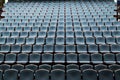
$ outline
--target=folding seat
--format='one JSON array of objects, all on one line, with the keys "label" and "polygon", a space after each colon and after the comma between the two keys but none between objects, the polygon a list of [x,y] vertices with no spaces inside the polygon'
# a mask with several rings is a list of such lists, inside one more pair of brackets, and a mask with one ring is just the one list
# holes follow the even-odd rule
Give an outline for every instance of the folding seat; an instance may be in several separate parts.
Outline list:
[{"label": "folding seat", "polygon": [[54,38],[50,37],[46,38],[46,43],[45,41],[46,45],[56,44],[55,43],[55,42]]},{"label": "folding seat", "polygon": [[38,37],[42,38],[46,37],[46,32],[41,30],[42,31],[38,32]]},{"label": "folding seat", "polygon": [[55,69],[51,71],[51,80],[57,80],[55,79],[60,80],[65,80],[65,71],[63,70],[57,69]]},{"label": "folding seat", "polygon": [[116,70],[115,71],[114,75],[115,79],[115,80],[119,80],[120,78],[120,69]]},{"label": "folding seat", "polygon": [[107,30],[112,31],[116,31],[116,27],[115,26],[111,26],[107,28],[109,29]]},{"label": "folding seat", "polygon": [[39,45],[45,44],[45,39],[41,37],[38,38],[37,37],[35,42],[38,46]]},{"label": "folding seat", "polygon": [[56,69],[65,70],[65,66],[61,64],[55,64],[57,65],[53,65],[52,68],[54,71]]},{"label": "folding seat", "polygon": [[10,32],[14,31],[14,27],[10,27],[12,26],[8,27],[7,26],[7,31]]},{"label": "folding seat", "polygon": [[66,69],[69,70],[74,69],[78,69],[79,71],[79,66],[75,64],[70,64],[66,66]]},{"label": "folding seat", "polygon": [[80,53],[86,53],[87,51],[87,46],[85,45],[77,45],[77,52]]},{"label": "folding seat", "polygon": [[26,64],[28,61],[28,54],[18,54],[17,57],[17,63],[19,63]]},{"label": "folding seat", "polygon": [[65,48],[64,45],[55,45],[55,52],[65,52]]},{"label": "folding seat", "polygon": [[24,67],[27,69],[29,69],[34,71],[37,70],[38,66],[34,64],[29,64]]},{"label": "folding seat", "polygon": [[57,37],[64,37],[65,36],[65,32],[63,31],[57,31]]},{"label": "folding seat", "polygon": [[60,27],[62,26],[58,27],[57,26],[58,36],[63,35],[65,35],[60,32],[64,31],[64,27]]},{"label": "folding seat", "polygon": [[84,36],[87,37],[93,37],[93,32],[89,31],[85,31],[87,32],[84,32]]},{"label": "folding seat", "polygon": [[102,69],[104,70],[100,70],[98,76],[99,74],[99,80],[104,80],[102,79],[107,80],[114,80],[113,77],[113,72],[111,70],[107,69]]},{"label": "folding seat", "polygon": [[44,54],[46,53],[42,54],[42,63],[49,63],[53,62],[53,54],[48,53]]},{"label": "folding seat", "polygon": [[33,45],[33,51],[31,52],[35,52],[39,53],[43,52],[42,49],[42,45]]},{"label": "folding seat", "polygon": [[112,35],[110,31],[104,31],[103,34],[104,37],[112,37]]},{"label": "folding seat", "polygon": [[[77,31],[81,31],[81,27],[74,27],[74,31],[77,32]],[[75,26],[75,25],[74,24],[74,26]]]},{"label": "folding seat", "polygon": [[6,44],[15,44],[15,38],[7,38]]},{"label": "folding seat", "polygon": [[90,63],[90,55],[88,54],[86,54],[82,53],[84,54],[79,54],[79,62],[82,63]]},{"label": "folding seat", "polygon": [[49,80],[49,71],[45,69],[40,69],[36,71],[35,74],[35,80]]},{"label": "folding seat", "polygon": [[56,32],[51,31],[47,32],[47,37],[55,37],[55,33]]},{"label": "folding seat", "polygon": [[22,45],[22,52],[25,53],[30,53],[32,49],[32,46],[30,45]]},{"label": "folding seat", "polygon": [[100,31],[95,31],[94,34],[95,37],[102,37],[102,32]]},{"label": "folding seat", "polygon": [[12,38],[19,37],[19,32],[11,32],[11,36]]},{"label": "folding seat", "polygon": [[0,44],[5,44],[6,42],[6,38],[2,38],[1,36],[0,40]]},{"label": "folding seat", "polygon": [[51,65],[47,64],[43,64],[39,66],[39,69],[43,69],[48,70],[50,71],[51,69]]},{"label": "folding seat", "polygon": [[[15,31],[20,32],[23,30],[21,26],[20,28],[19,26],[15,28]],[[20,36],[22,34],[21,32]],[[16,26],[16,25],[15,24],[15,26]]]},{"label": "folding seat", "polygon": [[67,74],[66,77],[67,75],[67,80],[81,80],[81,71],[77,69],[69,69],[71,70],[67,70]]},{"label": "folding seat", "polygon": [[82,31],[79,31],[75,32],[75,37],[83,37],[83,32]]},{"label": "folding seat", "polygon": [[96,37],[96,44],[105,44],[105,38],[103,37]]},{"label": "folding seat", "polygon": [[10,37],[10,32],[1,32],[2,37]]},{"label": "folding seat", "polygon": [[4,72],[4,76],[3,79],[6,80],[18,80],[18,71],[14,69],[9,69]]},{"label": "folding seat", "polygon": [[10,69],[10,65],[6,64],[1,64],[0,66],[0,70],[4,71]]},{"label": "folding seat", "polygon": [[40,28],[38,27],[32,27],[32,31],[36,32],[40,31]]},{"label": "folding seat", "polygon": [[54,45],[44,45],[44,52],[55,52],[53,51],[54,49]]},{"label": "folding seat", "polygon": [[78,60],[77,56],[78,55],[73,53],[69,53],[67,54],[66,55],[66,62],[69,63],[77,63],[78,62],[77,58]]},{"label": "folding seat", "polygon": [[109,63],[107,64],[115,63],[115,56],[116,55],[112,54],[107,53],[109,54],[105,54],[103,55],[104,61],[104,63]]},{"label": "folding seat", "polygon": [[120,51],[120,45],[116,44],[114,44],[110,46],[111,48],[111,52],[115,53],[119,53]]},{"label": "folding seat", "polygon": [[85,31],[90,31],[90,27],[82,27],[82,29],[85,33]]},{"label": "folding seat", "polygon": [[103,25],[100,27],[100,31],[107,31],[107,27]]},{"label": "folding seat", "polygon": [[76,52],[75,48],[76,50],[76,46],[74,45],[66,45],[66,52]]},{"label": "folding seat", "polygon": [[0,25],[0,32],[6,31],[6,27],[1,27]]},{"label": "folding seat", "polygon": [[30,54],[29,59],[29,63],[40,63],[41,58],[40,54]]},{"label": "folding seat", "polygon": [[31,31],[33,32],[29,32],[29,37],[32,38],[33,38],[37,37],[37,32],[35,32]]},{"label": "folding seat", "polygon": [[116,64],[111,64],[110,66],[109,64],[109,69],[110,69],[114,71],[120,69],[120,65]]},{"label": "folding seat", "polygon": [[93,37],[87,37],[86,40],[86,44],[95,44],[95,38]]},{"label": "folding seat", "polygon": [[33,38],[26,38],[26,44],[29,45],[34,44],[35,43],[35,39]]},{"label": "folding seat", "polygon": [[74,44],[75,41],[73,37],[67,37],[66,40],[66,44],[70,45]]},{"label": "folding seat", "polygon": [[113,31],[112,34],[113,37],[120,37],[120,31]]},{"label": "folding seat", "polygon": [[55,54],[54,55],[54,63],[65,63],[65,54],[59,53]]},{"label": "folding seat", "polygon": [[99,65],[95,65],[95,70],[99,70],[98,71],[100,70],[107,69],[107,65],[101,64],[97,64]]},{"label": "folding seat", "polygon": [[16,44],[21,45],[21,44],[25,44],[25,38],[17,38],[16,40]]},{"label": "folding seat", "polygon": [[80,24],[84,27],[88,26],[88,22],[83,22]]},{"label": "folding seat", "polygon": [[63,45],[61,44],[65,44],[65,41],[63,37],[57,37],[56,40],[56,44]]},{"label": "folding seat", "polygon": [[91,53],[98,53],[98,46],[93,44],[89,45],[88,46],[88,52]]},{"label": "folding seat", "polygon": [[24,69],[20,71],[20,80],[33,80],[34,76],[33,70],[28,69]]},{"label": "folding seat", "polygon": [[103,63],[102,56],[102,54],[91,54],[91,62],[95,64],[99,63]]},{"label": "folding seat", "polygon": [[19,71],[23,69],[24,69],[24,65],[20,64],[14,64],[13,66],[12,64],[12,69],[15,69]]},{"label": "folding seat", "polygon": [[83,73],[83,80],[98,80],[97,77],[97,71],[92,69],[86,69],[88,70],[84,70]]},{"label": "folding seat", "polygon": [[85,44],[85,39],[82,37],[76,37],[76,44]]},{"label": "folding seat", "polygon": [[0,54],[0,62],[1,64],[4,60],[4,54]]},{"label": "folding seat", "polygon": [[80,69],[83,70],[89,69],[93,69],[93,66],[89,64],[84,64],[80,66]]},{"label": "folding seat", "polygon": [[5,59],[5,63],[11,63],[11,64],[16,62],[16,54],[6,54]]},{"label": "folding seat", "polygon": [[102,53],[109,53],[110,51],[109,45],[99,45],[99,51]]},{"label": "folding seat", "polygon": [[70,27],[66,26],[66,31],[68,32],[69,31],[73,31],[73,27],[68,26]]},{"label": "folding seat", "polygon": [[66,33],[66,37],[74,37],[74,32],[72,31],[67,31]]},{"label": "folding seat", "polygon": [[1,47],[0,52],[6,53],[10,52],[10,45],[1,45],[0,47],[0,49]]},{"label": "folding seat", "polygon": [[120,54],[116,54],[116,62],[119,63],[120,63]]},{"label": "folding seat", "polygon": [[119,44],[120,44],[120,37],[117,37],[116,39],[116,43]]},{"label": "folding seat", "polygon": [[106,39],[106,43],[109,44],[115,44],[115,38],[113,37],[107,37]]},{"label": "folding seat", "polygon": [[17,53],[21,52],[21,46],[19,45],[11,45],[11,52],[13,53]]}]

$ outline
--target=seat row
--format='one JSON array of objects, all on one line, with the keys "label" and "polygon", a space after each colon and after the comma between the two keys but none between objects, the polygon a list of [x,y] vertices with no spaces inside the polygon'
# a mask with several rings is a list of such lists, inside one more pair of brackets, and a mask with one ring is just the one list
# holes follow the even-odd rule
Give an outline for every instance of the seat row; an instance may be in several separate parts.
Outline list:
[{"label": "seat row", "polygon": [[7,70],[3,73],[4,72],[0,71],[0,79],[3,80],[19,80],[17,79],[22,80],[57,80],[55,79],[60,80],[89,80],[87,79],[92,80],[104,80],[102,79],[107,80],[119,80],[120,76],[120,71],[119,69],[114,72],[112,72],[112,71],[108,69],[104,69],[97,72],[96,70],[91,69],[87,69],[82,72],[80,70],[76,69],[67,70],[66,72],[63,70],[59,69],[55,69],[50,72],[48,70],[42,69],[36,70],[35,72],[32,70],[28,69],[24,69],[19,72],[17,70],[13,69],[9,69]]},{"label": "seat row", "polygon": [[76,69],[79,70],[83,71],[87,69],[93,69],[97,71],[105,69],[109,69],[113,71],[118,70],[120,69],[120,65],[118,64],[113,64],[109,65],[101,64],[94,65],[88,64],[66,64],[68,65],[60,64],[50,64],[52,65],[48,64],[38,64],[40,65],[32,64],[25,64],[27,65],[19,64],[15,64],[11,65],[7,64],[1,64],[0,66],[0,70],[4,72],[6,70],[11,69],[15,69],[19,71],[23,70],[24,69],[30,69],[34,71],[38,70],[39,69],[44,69],[49,71],[50,73],[51,71],[52,70],[59,69],[67,71],[68,70]]},{"label": "seat row", "polygon": [[5,54],[0,54],[0,63],[5,63],[10,64],[19,63],[23,64],[32,63],[40,64],[38,63],[91,63],[96,64],[103,63],[107,64],[120,63],[120,54],[114,54],[110,53],[102,54],[95,54],[97,53],[92,54],[88,54],[80,53],[82,54],[69,53],[63,54],[65,53],[55,53],[57,54],[53,53],[55,54],[47,53],[41,53],[43,54],[37,53],[28,54],[22,53],[15,54],[9,53]]}]

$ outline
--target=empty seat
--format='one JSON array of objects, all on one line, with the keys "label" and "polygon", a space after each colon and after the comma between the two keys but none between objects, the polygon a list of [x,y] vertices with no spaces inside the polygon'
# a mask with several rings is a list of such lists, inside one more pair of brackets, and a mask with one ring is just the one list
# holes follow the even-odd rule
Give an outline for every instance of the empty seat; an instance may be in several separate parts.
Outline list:
[{"label": "empty seat", "polygon": [[104,54],[104,62],[109,64],[110,63],[115,63],[115,55],[113,54]]},{"label": "empty seat", "polygon": [[4,78],[3,76],[4,80],[18,80],[18,71],[14,69],[9,69],[4,72]]},{"label": "empty seat", "polygon": [[17,63],[23,63],[24,64],[28,62],[28,54],[18,54],[17,57]]},{"label": "empty seat", "polygon": [[77,45],[77,52],[80,53],[86,53],[87,51],[87,46],[85,45]]},{"label": "empty seat", "polygon": [[102,54],[91,54],[91,62],[95,64],[99,63],[103,63]]},{"label": "empty seat", "polygon": [[22,52],[25,53],[30,53],[32,50],[32,46],[30,45],[23,45],[22,48]]},{"label": "empty seat", "polygon": [[21,46],[19,45],[12,45],[11,48],[11,52],[13,53],[17,53],[21,52]]},{"label": "empty seat", "polygon": [[67,70],[67,80],[81,80],[81,74],[80,70],[76,69],[69,69],[71,70]]},{"label": "empty seat", "polygon": [[30,54],[29,63],[40,63],[40,57],[41,59],[40,55],[41,54]]},{"label": "empty seat", "polygon": [[120,69],[116,70],[115,69],[114,77],[115,75],[115,80],[119,80],[120,78]]},{"label": "empty seat", "polygon": [[58,69],[65,70],[65,66],[61,64],[55,64],[57,65],[53,65],[52,69],[55,70],[53,69]]},{"label": "empty seat", "polygon": [[90,55],[88,54],[79,54],[79,62],[82,63],[90,63]]},{"label": "empty seat", "polygon": [[74,45],[66,45],[66,52],[76,52],[75,48],[76,50],[76,46]]},{"label": "empty seat", "polygon": [[42,63],[49,63],[53,62],[53,55],[49,53],[47,54],[42,54]]},{"label": "empty seat", "polygon": [[10,65],[6,64],[1,64],[0,66],[0,70],[4,70],[2,71],[9,69],[10,69]]},{"label": "empty seat", "polygon": [[78,69],[79,71],[79,66],[75,64],[70,64],[66,66],[67,71],[68,70],[73,69]]},{"label": "empty seat", "polygon": [[15,63],[16,61],[16,54],[6,54],[5,61],[5,63]]},{"label": "empty seat", "polygon": [[54,45],[44,45],[44,52],[53,52],[54,48]]},{"label": "empty seat", "polygon": [[83,73],[83,80],[98,80],[97,77],[97,71],[90,69],[86,69],[88,70],[84,70]]},{"label": "empty seat", "polygon": [[101,64],[97,64],[99,65],[95,65],[95,70],[100,70],[107,69],[107,65]]},{"label": "empty seat", "polygon": [[50,71],[51,70],[51,66],[48,64],[43,64],[39,66],[39,69],[45,69]]},{"label": "empty seat", "polygon": [[4,54],[0,54],[0,62],[1,64],[4,60]]},{"label": "empty seat", "polygon": [[64,45],[55,45],[55,52],[65,52],[65,48]]},{"label": "empty seat", "polygon": [[15,69],[19,71],[23,69],[24,69],[24,65],[20,64],[14,64],[16,65],[12,65],[12,69]]},{"label": "empty seat", "polygon": [[99,45],[99,49],[101,53],[105,53],[108,52],[106,53],[110,52],[110,50],[109,45]]},{"label": "empty seat", "polygon": [[35,74],[35,80],[49,80],[49,71],[45,69],[40,69],[36,71]]},{"label": "empty seat", "polygon": [[57,54],[55,54],[54,57],[54,62],[57,63],[64,63],[65,61],[65,54],[59,53]]},{"label": "empty seat", "polygon": [[116,44],[117,45],[111,45],[111,52],[115,53],[119,53],[120,51],[120,45]]},{"label": "empty seat", "polygon": [[68,54],[67,53],[66,58],[67,63],[77,63],[78,62],[77,58],[78,60],[77,55],[78,54],[76,54],[70,53],[72,54]]},{"label": "empty seat", "polygon": [[32,70],[28,69],[24,69],[20,71],[20,80],[33,80],[34,77],[33,72]]},{"label": "empty seat", "polygon": [[52,70],[51,73],[51,80],[57,80],[55,79],[60,80],[65,80],[65,71],[64,70],[56,69],[54,70]]},{"label": "empty seat", "polygon": [[98,46],[96,45],[88,45],[88,52],[91,53],[98,53]]},{"label": "empty seat", "polygon": [[0,52],[6,53],[10,52],[10,46],[8,45],[1,45],[0,48]]},{"label": "empty seat", "polygon": [[120,69],[120,65],[116,64],[111,64],[113,65],[109,65],[109,69],[113,70],[114,71]]},{"label": "empty seat", "polygon": [[28,69],[35,70],[33,71],[37,70],[38,66],[33,64],[28,64],[30,65],[26,65],[25,68]]},{"label": "empty seat", "polygon": [[113,77],[113,72],[111,70],[107,69],[102,69],[104,70],[100,70],[99,73],[99,80],[104,80],[102,79],[107,80],[114,80]]},{"label": "empty seat", "polygon": [[93,69],[93,66],[89,64],[84,64],[80,66],[81,70],[89,69]]}]

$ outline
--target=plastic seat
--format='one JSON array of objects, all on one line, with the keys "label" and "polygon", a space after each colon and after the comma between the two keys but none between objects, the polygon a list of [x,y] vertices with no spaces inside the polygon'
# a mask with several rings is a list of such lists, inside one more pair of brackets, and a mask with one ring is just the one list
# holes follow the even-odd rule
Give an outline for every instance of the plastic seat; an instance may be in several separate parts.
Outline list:
[{"label": "plastic seat", "polygon": [[88,45],[88,52],[91,53],[98,53],[98,46],[96,45]]},{"label": "plastic seat", "polygon": [[0,43],[1,45],[6,43],[6,38],[0,38]]},{"label": "plastic seat", "polygon": [[10,46],[8,45],[1,45],[0,48],[1,46],[0,52],[6,53],[10,52]]},{"label": "plastic seat", "polygon": [[116,54],[116,62],[119,63],[120,63],[120,54]]},{"label": "plastic seat", "polygon": [[53,62],[53,55],[49,53],[47,54],[42,54],[42,63],[49,63]]},{"label": "plastic seat", "polygon": [[95,70],[99,70],[98,71],[100,70],[107,69],[107,65],[101,64],[97,64],[99,65],[95,65]]},{"label": "plastic seat", "polygon": [[51,70],[51,66],[48,64],[43,64],[39,66],[39,69],[43,69],[51,71],[49,70]]},{"label": "plastic seat", "polygon": [[82,63],[90,63],[90,55],[88,54],[79,54],[79,62]]},{"label": "plastic seat", "polygon": [[57,69],[55,69],[51,71],[51,80],[57,80],[55,79],[60,80],[65,80],[65,71],[63,70]]},{"label": "plastic seat", "polygon": [[35,43],[35,39],[33,38],[26,38],[26,45],[31,45]]},{"label": "plastic seat", "polygon": [[87,51],[87,46],[85,45],[77,45],[77,52],[80,53],[86,53]]},{"label": "plastic seat", "polygon": [[64,38],[62,37],[57,37],[56,40],[56,44],[61,45],[65,43]]},{"label": "plastic seat", "polygon": [[85,39],[82,37],[77,37],[76,40],[76,44],[85,44]]},{"label": "plastic seat", "polygon": [[109,53],[110,51],[109,45],[99,45],[99,49],[101,53],[107,53],[105,52]]},{"label": "plastic seat", "polygon": [[18,80],[18,71],[14,69],[9,69],[4,72],[4,78],[3,76],[4,80]]},{"label": "plastic seat", "polygon": [[17,53],[21,52],[21,46],[19,45],[12,45],[11,48],[11,52],[13,53]]},{"label": "plastic seat", "polygon": [[33,51],[31,52],[39,53],[43,52],[42,47],[42,45],[33,45]]},{"label": "plastic seat", "polygon": [[16,54],[6,54],[5,59],[5,63],[15,63],[16,61]]},{"label": "plastic seat", "polygon": [[111,63],[115,63],[115,55],[113,54],[104,54],[104,62],[110,64]]},{"label": "plastic seat", "polygon": [[55,52],[65,52],[65,48],[64,45],[55,45]]},{"label": "plastic seat", "polygon": [[54,48],[54,45],[44,45],[44,52],[53,52]]},{"label": "plastic seat", "polygon": [[120,69],[116,70],[115,69],[114,77],[115,75],[115,80],[119,80],[120,78]]},{"label": "plastic seat", "polygon": [[113,72],[111,70],[107,69],[102,69],[104,70],[100,70],[99,73],[99,80],[104,80],[102,79],[107,80],[114,80],[113,77]]},{"label": "plastic seat", "polygon": [[57,63],[64,63],[65,61],[65,54],[59,53],[58,54],[54,54],[54,62]]},{"label": "plastic seat", "polygon": [[111,64],[113,65],[109,65],[109,69],[113,70],[114,71],[120,69],[120,65],[116,64]]},{"label": "plastic seat", "polygon": [[55,64],[57,65],[53,65],[52,68],[53,70],[58,69],[65,70],[65,66],[61,64]]},{"label": "plastic seat", "polygon": [[0,66],[0,70],[4,71],[10,69],[10,65],[6,64],[1,64]]},{"label": "plastic seat", "polygon": [[12,69],[15,69],[19,71],[25,68],[24,67],[22,64],[14,64],[16,65],[12,65]]},{"label": "plastic seat", "polygon": [[17,46],[18,45],[26,43],[25,42],[25,38],[17,38],[16,41]]},{"label": "plastic seat", "polygon": [[83,80],[98,80],[97,77],[97,72],[96,71],[91,69],[86,69],[88,70],[84,70],[83,73]]},{"label": "plastic seat", "polygon": [[18,54],[17,57],[17,63],[19,63],[26,64],[28,61],[28,54]]},{"label": "plastic seat", "polygon": [[116,44],[114,44],[110,46],[111,48],[111,52],[115,53],[119,53],[120,51],[120,45]]},{"label": "plastic seat", "polygon": [[24,69],[20,71],[20,80],[33,80],[34,76],[33,71],[29,69]]},{"label": "plastic seat", "polygon": [[106,43],[109,44],[115,44],[115,38],[113,37],[107,37],[106,39]]},{"label": "plastic seat", "polygon": [[75,48],[77,47],[74,45],[66,45],[66,52],[76,52]]},{"label": "plastic seat", "polygon": [[69,69],[71,70],[67,70],[67,80],[81,80],[81,74],[80,70],[74,69]]},{"label": "plastic seat", "polygon": [[96,37],[96,44],[105,44],[105,38],[103,37]]},{"label": "plastic seat", "polygon": [[93,66],[89,64],[84,64],[80,66],[81,70],[89,69],[93,69]]},{"label": "plastic seat", "polygon": [[38,38],[36,38],[36,44],[39,45],[45,44],[45,42],[44,38],[40,37]]},{"label": "plastic seat", "polygon": [[22,48],[22,52],[25,53],[30,53],[32,50],[32,46],[30,45],[23,45]]},{"label": "plastic seat", "polygon": [[77,54],[70,53],[72,54],[66,54],[66,59],[67,63],[77,63],[78,62],[77,58]]},{"label": "plastic seat", "polygon": [[20,32],[20,37],[24,38],[27,37],[28,37],[28,32]]},{"label": "plastic seat", "polygon": [[41,54],[30,54],[29,63],[40,63],[40,57],[41,59],[40,55]]},{"label": "plastic seat", "polygon": [[35,80],[49,80],[49,71],[45,69],[40,69],[36,71],[35,74]]},{"label": "plastic seat", "polygon": [[70,64],[66,66],[66,69],[69,70],[74,69],[78,69],[79,71],[79,66],[75,64]]},{"label": "plastic seat", "polygon": [[66,44],[70,45],[74,44],[74,38],[73,37],[69,37],[67,38],[66,39]]},{"label": "plastic seat", "polygon": [[29,64],[24,67],[27,69],[29,69],[34,71],[37,70],[38,66],[33,64]]},{"label": "plastic seat", "polygon": [[4,56],[5,58],[4,54],[0,54],[0,62],[1,64],[4,60]]},{"label": "plastic seat", "polygon": [[46,38],[46,45],[56,44],[55,43],[54,38],[48,37],[50,38]]}]

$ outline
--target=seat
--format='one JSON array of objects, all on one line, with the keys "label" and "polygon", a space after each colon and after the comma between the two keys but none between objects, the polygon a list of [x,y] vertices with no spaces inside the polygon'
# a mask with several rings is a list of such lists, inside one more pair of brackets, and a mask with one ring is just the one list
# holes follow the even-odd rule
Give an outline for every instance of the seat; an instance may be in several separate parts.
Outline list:
[{"label": "seat", "polygon": [[53,55],[49,53],[45,53],[47,54],[42,54],[42,63],[52,63],[53,61]]},{"label": "seat", "polygon": [[34,76],[33,71],[29,69],[24,69],[20,71],[20,80],[33,80]]},{"label": "seat", "polygon": [[53,51],[54,49],[54,45],[44,45],[44,52],[55,52]]},{"label": "seat", "polygon": [[75,42],[73,37],[67,37],[66,40],[66,44],[69,45],[73,45],[74,43]]},{"label": "seat", "polygon": [[4,72],[4,76],[3,79],[6,80],[18,80],[18,71],[14,69],[9,69]]},{"label": "seat", "polygon": [[39,69],[43,69],[51,71],[49,70],[51,70],[51,66],[48,64],[43,64],[39,66]]},{"label": "seat", "polygon": [[54,54],[54,63],[65,63],[65,54],[59,53],[58,54]]},{"label": "seat", "polygon": [[77,58],[78,60],[77,55],[78,54],[68,53],[70,54],[66,54],[66,62],[69,63],[77,63],[78,62]]},{"label": "seat", "polygon": [[3,80],[3,72],[4,71],[0,70],[0,80]]},{"label": "seat", "polygon": [[103,34],[104,37],[112,37],[112,35],[110,31],[104,31]]},{"label": "seat", "polygon": [[38,66],[34,64],[29,64],[24,67],[27,69],[29,69],[34,71],[37,70]]},{"label": "seat", "polygon": [[102,53],[109,53],[110,51],[109,45],[99,45],[99,51]]},{"label": "seat", "polygon": [[53,70],[58,69],[65,70],[65,66],[61,64],[55,64],[57,65],[53,65],[52,68]]},{"label": "seat", "polygon": [[111,54],[107,53],[109,54],[104,54],[104,62],[108,64],[115,63],[115,55],[113,54]]},{"label": "seat", "polygon": [[55,69],[51,71],[51,80],[57,80],[55,79],[60,80],[65,80],[65,71],[63,70],[57,69]]},{"label": "seat", "polygon": [[40,63],[41,58],[40,54],[36,54],[38,53],[34,54],[30,54],[29,61],[29,63]]},{"label": "seat", "polygon": [[95,40],[94,37],[86,37],[86,44],[95,44]]},{"label": "seat", "polygon": [[74,45],[66,45],[66,52],[72,52],[70,53],[74,52],[72,53],[76,52],[75,48],[76,50],[76,46]]},{"label": "seat", "polygon": [[99,80],[104,80],[102,79],[107,80],[114,80],[113,77],[113,72],[111,70],[107,69],[102,69],[104,70],[100,70],[98,76],[99,74]]},{"label": "seat", "polygon": [[93,66],[89,64],[84,64],[80,66],[81,70],[92,69],[93,69]]},{"label": "seat", "polygon": [[82,63],[90,63],[90,55],[88,54],[86,54],[82,53],[84,54],[79,54],[79,62]]},{"label": "seat", "polygon": [[11,52],[13,53],[17,53],[21,52],[21,46],[19,45],[12,45],[11,48]]},{"label": "seat", "polygon": [[5,63],[11,63],[12,64],[16,62],[16,54],[6,54],[5,59]]},{"label": "seat", "polygon": [[33,45],[33,51],[31,52],[39,53],[43,52],[42,47],[42,45]]},{"label": "seat", "polygon": [[25,38],[20,38],[22,37],[16,39],[16,44],[18,45],[25,44]]},{"label": "seat", "polygon": [[74,69],[78,69],[79,71],[79,66],[75,64],[70,64],[66,66],[66,69],[69,70]]},{"label": "seat", "polygon": [[0,43],[1,45],[6,43],[6,38],[0,38]]},{"label": "seat", "polygon": [[46,38],[46,43],[45,41],[46,45],[56,44],[55,43],[55,42],[54,38],[50,37]]},{"label": "seat", "polygon": [[6,44],[8,45],[13,44],[15,44],[15,38],[7,38]]},{"label": "seat", "polygon": [[35,39],[33,38],[26,38],[26,45],[31,45],[35,43]]},{"label": "seat", "polygon": [[40,45],[45,44],[45,39],[41,37],[37,37],[39,38],[36,38],[36,45]]},{"label": "seat", "polygon": [[105,38],[103,37],[96,37],[96,44],[103,44],[101,45],[105,44]]},{"label": "seat", "polygon": [[120,78],[120,69],[116,70],[115,69],[114,77],[115,75],[115,80],[119,80]]},{"label": "seat", "polygon": [[90,31],[86,31],[85,33],[84,31],[84,36],[86,37],[90,37],[85,39],[87,40],[86,43],[89,44],[91,43],[89,41],[93,42],[90,44],[94,43],[94,39],[91,37],[93,37],[93,33]]},{"label": "seat", "polygon": [[119,63],[120,63],[120,54],[116,54],[116,62]]},{"label": "seat", "polygon": [[24,65],[20,64],[14,64],[13,66],[12,64],[12,69],[15,69],[19,71],[23,69],[24,69]]},{"label": "seat", "polygon": [[49,80],[49,71],[45,69],[40,69],[36,71],[35,74],[35,80]]},{"label": "seat", "polygon": [[65,52],[65,48],[64,45],[55,45],[55,52]]},{"label": "seat", "polygon": [[83,80],[98,80],[97,77],[97,71],[92,69],[86,69],[88,70],[84,70],[83,73]]},{"label": "seat", "polygon": [[80,44],[79,45],[81,44],[85,44],[85,39],[82,37],[77,37],[76,40],[76,44]]},{"label": "seat", "polygon": [[106,39],[106,43],[109,44],[115,44],[115,38],[113,37],[107,37]]},{"label": "seat", "polygon": [[5,58],[4,54],[0,54],[0,63],[3,63],[4,61],[4,56]]},{"label": "seat", "polygon": [[[102,37],[102,32],[101,31],[96,31],[95,30],[94,35],[97,39],[97,37]],[[93,26],[92,28],[94,28]],[[98,28],[96,29],[98,30]],[[96,28],[96,27],[95,26],[95,28]]]},{"label": "seat", "polygon": [[85,45],[77,45],[77,52],[80,53],[87,53],[87,46]]},{"label": "seat", "polygon": [[0,49],[1,47],[0,52],[5,53],[11,52],[10,51],[10,45],[2,45],[1,44]]},{"label": "seat", "polygon": [[28,61],[28,54],[18,54],[17,57],[17,63],[19,63],[26,64]]},{"label": "seat", "polygon": [[71,70],[67,70],[67,74],[66,77],[67,75],[67,80],[81,80],[81,74],[80,70],[76,69],[69,69]]},{"label": "seat", "polygon": [[22,52],[25,53],[30,53],[32,50],[32,46],[30,45],[23,45],[22,48]]},{"label": "seat", "polygon": [[91,62],[95,64],[99,63],[103,63],[102,54],[91,54]]},{"label": "seat", "polygon": [[6,64],[1,64],[0,66],[0,70],[4,71],[10,69],[10,65]]},{"label": "seat", "polygon": [[58,45],[62,45],[66,42],[65,41],[63,37],[57,37],[56,40],[56,44]]},{"label": "seat", "polygon": [[111,64],[110,66],[109,64],[109,69],[110,69],[114,71],[120,69],[120,65],[116,64]]},{"label": "seat", "polygon": [[114,44],[110,46],[111,48],[111,52],[115,53],[119,53],[120,51],[120,45],[116,44]]},{"label": "seat", "polygon": [[99,65],[95,65],[95,70],[99,71],[100,70],[107,69],[107,65],[101,64],[97,64]]},{"label": "seat", "polygon": [[98,46],[93,44],[91,45],[92,44],[88,45],[88,52],[91,53],[98,53]]}]

